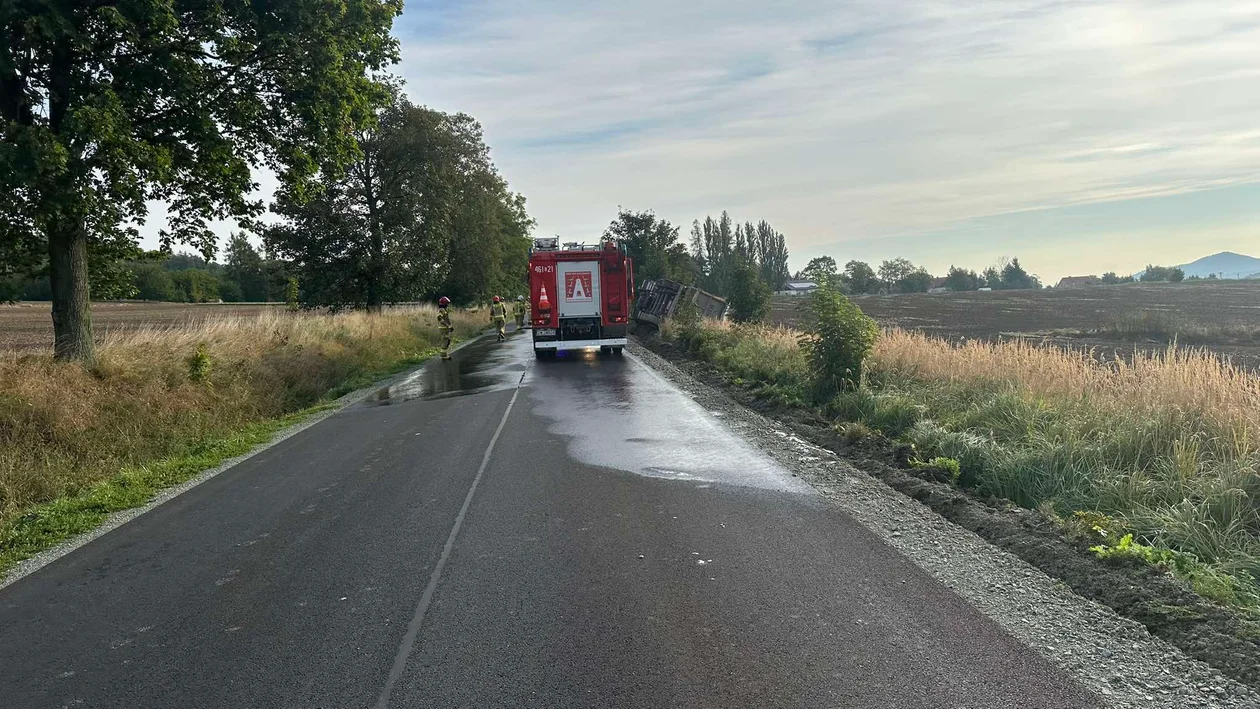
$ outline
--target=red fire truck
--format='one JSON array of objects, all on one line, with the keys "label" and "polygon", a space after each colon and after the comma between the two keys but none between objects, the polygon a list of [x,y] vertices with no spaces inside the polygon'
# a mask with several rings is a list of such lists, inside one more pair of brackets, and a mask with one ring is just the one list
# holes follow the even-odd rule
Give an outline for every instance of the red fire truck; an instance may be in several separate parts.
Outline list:
[{"label": "red fire truck", "polygon": [[560,245],[558,237],[536,238],[529,257],[531,321],[535,354],[541,356],[567,350],[599,348],[601,352],[620,354],[627,341],[627,331],[631,307],[634,301],[633,265],[622,244],[614,240],[603,240],[598,245],[570,244]]}]

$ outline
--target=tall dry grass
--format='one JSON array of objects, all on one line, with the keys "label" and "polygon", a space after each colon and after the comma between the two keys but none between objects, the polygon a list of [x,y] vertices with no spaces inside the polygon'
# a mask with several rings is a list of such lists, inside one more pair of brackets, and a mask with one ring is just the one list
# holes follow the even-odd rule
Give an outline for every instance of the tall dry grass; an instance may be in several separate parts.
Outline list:
[{"label": "tall dry grass", "polygon": [[[184,453],[204,441],[246,425],[297,411],[411,362],[439,344],[435,309],[426,307],[395,308],[379,315],[270,312],[250,317],[209,317],[175,326],[142,327],[107,336],[99,349],[99,364],[91,370],[53,361],[47,352],[0,355],[0,525],[38,505],[85,489],[125,468]],[[467,313],[454,314],[457,336],[465,337],[485,327],[483,319]]]},{"label": "tall dry grass", "polygon": [[[1077,511],[1111,520],[1102,543],[1113,543],[1130,531],[1141,543],[1180,554],[1178,565],[1200,592],[1223,602],[1260,609],[1260,469],[1260,379],[1207,351],[1172,347],[1155,355],[1137,351],[1120,358],[1103,358],[1096,352],[1019,341],[953,343],[916,333],[889,329],[876,343],[863,387],[839,393],[821,409],[843,424],[854,422],[916,444],[922,456],[952,457],[960,462],[960,483],[983,494],[1009,499],[1029,507],[1053,508],[1070,520]],[[761,392],[788,403],[805,404],[810,372],[795,331],[707,322],[683,332],[665,331],[697,356],[757,385]]]},{"label": "tall dry grass", "polygon": [[1100,358],[1096,351],[1041,345],[1022,340],[995,343],[976,341],[956,345],[915,332],[888,330],[877,344],[874,356],[878,369],[889,376],[968,384],[1001,385],[1029,396],[1059,400],[1085,400],[1096,406],[1145,412],[1174,409],[1196,412],[1245,446],[1260,443],[1260,379],[1206,350],[1172,346],[1160,354],[1136,350],[1122,358]]}]

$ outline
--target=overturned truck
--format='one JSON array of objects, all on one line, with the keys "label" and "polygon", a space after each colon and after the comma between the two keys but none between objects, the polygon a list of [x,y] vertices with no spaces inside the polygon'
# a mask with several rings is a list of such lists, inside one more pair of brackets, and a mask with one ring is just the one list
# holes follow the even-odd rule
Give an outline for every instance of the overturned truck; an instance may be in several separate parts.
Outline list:
[{"label": "overturned truck", "polygon": [[701,316],[719,320],[725,317],[728,307],[726,300],[697,288],[666,279],[659,279],[643,283],[638,296],[634,318],[637,322],[658,327],[670,318],[686,303],[693,303]]}]

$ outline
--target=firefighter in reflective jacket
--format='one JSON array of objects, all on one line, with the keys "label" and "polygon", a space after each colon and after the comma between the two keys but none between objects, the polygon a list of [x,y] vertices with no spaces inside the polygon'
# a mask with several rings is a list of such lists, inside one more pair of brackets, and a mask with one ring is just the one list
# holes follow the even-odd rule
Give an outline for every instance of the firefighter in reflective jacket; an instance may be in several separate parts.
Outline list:
[{"label": "firefighter in reflective jacket", "polygon": [[491,316],[492,322],[496,325],[498,334],[498,340],[501,342],[506,339],[505,327],[507,318],[507,310],[506,305],[498,295],[493,296],[493,302],[491,306]]},{"label": "firefighter in reflective jacket", "polygon": [[450,303],[450,299],[444,296],[438,300],[439,311],[437,321],[443,340],[441,356],[443,360],[451,360],[449,350],[452,342],[453,328],[448,307]]},{"label": "firefighter in reflective jacket", "polygon": [[528,310],[524,295],[518,295],[515,310],[516,320],[518,329],[524,328],[526,315]]}]

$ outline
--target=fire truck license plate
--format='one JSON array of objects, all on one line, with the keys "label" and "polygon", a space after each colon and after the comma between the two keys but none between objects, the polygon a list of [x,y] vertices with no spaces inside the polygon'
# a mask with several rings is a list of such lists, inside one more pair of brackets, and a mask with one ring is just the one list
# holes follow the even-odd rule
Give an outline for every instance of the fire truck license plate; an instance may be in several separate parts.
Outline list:
[{"label": "fire truck license plate", "polygon": [[556,334],[556,330],[551,328],[535,328],[534,330],[535,336],[540,337],[554,337]]}]

